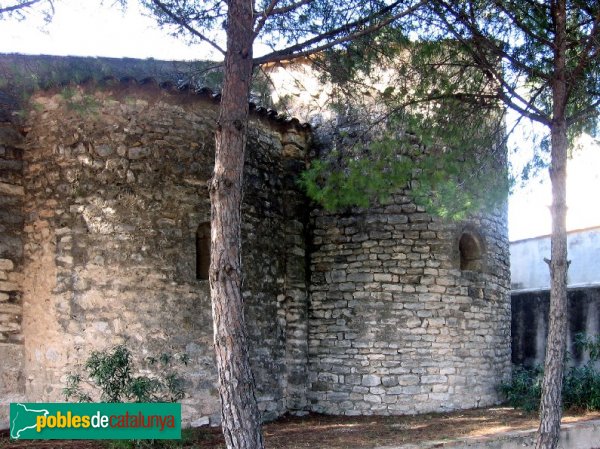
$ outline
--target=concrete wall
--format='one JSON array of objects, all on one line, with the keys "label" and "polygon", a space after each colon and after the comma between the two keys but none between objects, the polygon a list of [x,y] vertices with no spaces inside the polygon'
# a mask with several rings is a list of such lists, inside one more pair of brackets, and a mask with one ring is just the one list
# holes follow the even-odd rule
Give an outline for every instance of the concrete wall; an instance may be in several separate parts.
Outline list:
[{"label": "concrete wall", "polygon": [[[544,360],[548,328],[550,273],[548,265],[543,259],[550,259],[550,236],[535,237],[510,243],[511,259],[512,311],[512,363],[528,366],[542,364]],[[568,349],[571,355],[571,363],[578,365],[586,364],[589,359],[587,354],[582,353],[573,344],[574,337],[578,332],[592,336],[600,334],[600,272],[597,258],[600,253],[600,227],[587,229],[572,231],[567,235],[568,251],[568,258],[571,262],[568,272]]]},{"label": "concrete wall", "polygon": [[[549,304],[549,290],[545,291],[512,293],[512,362],[530,367],[543,364],[545,356],[546,342],[548,330]],[[571,355],[570,362],[576,365],[583,365],[589,361],[589,355],[580,351],[573,345],[575,334],[582,333],[591,336],[600,334],[600,287],[589,287],[591,288],[568,289],[568,320],[567,347]]]},{"label": "concrete wall", "polygon": [[[511,254],[511,287],[514,292],[518,292],[526,290],[540,290],[549,289],[550,283],[550,274],[548,266],[544,259],[550,259],[550,236],[540,237],[511,242],[510,248]],[[598,254],[600,254],[600,227],[569,232],[567,237],[568,251],[568,258],[571,262],[568,273],[568,286],[573,288],[596,285],[600,285],[600,270],[598,270]]]}]

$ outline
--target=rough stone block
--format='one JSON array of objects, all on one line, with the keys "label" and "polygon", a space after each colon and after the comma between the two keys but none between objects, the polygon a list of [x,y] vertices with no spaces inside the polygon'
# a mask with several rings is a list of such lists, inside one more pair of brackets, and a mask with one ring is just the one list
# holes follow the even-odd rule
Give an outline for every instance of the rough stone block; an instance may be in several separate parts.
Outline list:
[{"label": "rough stone block", "polygon": [[376,386],[381,384],[381,377],[377,375],[364,375],[362,379],[362,385],[370,387]]},{"label": "rough stone block", "polygon": [[0,281],[0,291],[3,292],[9,292],[18,291],[19,287],[16,283],[4,281]]},{"label": "rough stone block", "polygon": [[14,269],[14,264],[12,260],[8,259],[0,259],[0,270],[11,271]]},{"label": "rough stone block", "polygon": [[146,147],[133,147],[128,149],[128,158],[134,160],[141,159],[150,155],[151,153],[151,149]]},{"label": "rough stone block", "polygon": [[0,194],[19,196],[23,196],[25,194],[24,187],[19,185],[10,184],[2,182],[0,182]]},{"label": "rough stone block", "polygon": [[423,375],[425,376],[421,376],[421,384],[425,384],[446,383],[448,380],[447,376],[441,375]]},{"label": "rough stone block", "polygon": [[373,403],[381,403],[382,401],[381,395],[367,394],[365,396],[364,394],[364,399],[366,402]]}]

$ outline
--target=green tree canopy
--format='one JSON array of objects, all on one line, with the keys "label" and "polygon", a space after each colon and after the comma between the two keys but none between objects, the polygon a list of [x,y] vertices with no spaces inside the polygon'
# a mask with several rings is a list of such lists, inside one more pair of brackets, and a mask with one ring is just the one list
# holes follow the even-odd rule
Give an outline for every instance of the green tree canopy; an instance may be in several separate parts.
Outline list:
[{"label": "green tree canopy", "polygon": [[[372,39],[354,42],[343,50],[333,49],[320,55],[316,63],[335,85],[333,106],[342,125],[333,144],[327,144],[335,150],[325,149],[302,178],[310,196],[329,210],[357,205],[365,207],[377,200],[381,200],[410,183],[412,199],[430,212],[441,216],[462,219],[469,213],[494,208],[505,203],[508,190],[505,117],[502,104],[495,95],[496,85],[480,72],[469,56],[456,41],[409,43],[392,30],[387,30]],[[384,38],[397,44],[381,47]]]},{"label": "green tree canopy", "polygon": [[[257,39],[272,50],[266,54],[253,59],[255,64],[278,61],[312,55],[323,50],[351,42],[361,37],[369,35],[409,16],[425,4],[425,0],[397,0],[393,1],[377,0],[351,0],[343,2],[328,0],[259,0],[252,3],[252,40]],[[228,19],[228,2],[221,0],[139,0],[156,17],[159,25],[166,27],[175,34],[183,36],[193,43],[205,42],[223,56],[226,51],[226,36],[229,28]]]},{"label": "green tree canopy", "polygon": [[560,428],[562,381],[567,329],[566,305],[567,277],[566,212],[566,164],[570,138],[583,130],[595,133],[600,105],[600,4],[596,1],[560,0],[481,1],[477,0],[457,1],[433,0],[422,13],[423,24],[428,28],[421,35],[427,39],[452,38],[460,43],[464,51],[468,53],[481,73],[498,85],[494,93],[499,100],[522,116],[542,124],[547,128],[549,137],[546,141],[550,154],[550,173],[553,201],[551,209],[552,219],[551,257],[548,261],[551,273],[550,318],[543,387],[540,426],[536,442],[536,449],[550,449],[557,446]]},{"label": "green tree canopy", "polygon": [[[542,124],[548,132],[542,142],[542,149],[550,152],[550,175],[553,193],[552,218],[553,223],[550,268],[552,280],[550,318],[540,424],[536,448],[555,448],[558,441],[561,411],[560,405],[566,330],[566,276],[568,267],[566,241],[566,165],[569,143],[582,131],[596,134],[600,104],[600,3],[588,0],[463,0],[459,1],[431,0],[414,15],[416,25],[411,36],[426,44],[413,50],[411,68],[418,71],[416,87],[398,91],[393,84],[385,92],[394,99],[395,104],[410,111],[414,104],[441,103],[459,101],[466,107],[472,106],[475,110],[499,102],[525,118]],[[446,136],[454,127],[449,123],[440,128]],[[416,111],[417,123],[421,113]]]}]

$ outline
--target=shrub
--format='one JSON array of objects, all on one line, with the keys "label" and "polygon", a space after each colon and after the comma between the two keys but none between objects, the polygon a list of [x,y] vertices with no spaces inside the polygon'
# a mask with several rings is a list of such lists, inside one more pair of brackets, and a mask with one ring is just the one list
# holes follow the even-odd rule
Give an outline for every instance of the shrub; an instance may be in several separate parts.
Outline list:
[{"label": "shrub", "polygon": [[[183,379],[173,370],[172,365],[176,358],[167,354],[162,354],[158,359],[151,357],[147,359],[149,365],[158,365],[160,374],[153,377],[141,375],[134,375],[135,371],[131,353],[125,346],[119,345],[109,350],[101,351],[93,351],[84,366],[90,380],[87,385],[93,390],[100,390],[100,400],[104,402],[176,402],[185,396]],[[86,389],[82,388],[82,376],[77,373],[68,375],[67,384],[63,391],[66,400],[74,399],[80,402],[91,402],[92,398]],[[185,354],[178,357],[180,362],[187,364],[188,358]]]},{"label": "shrub", "polygon": [[[575,346],[578,350],[587,351],[590,358],[587,364],[581,367],[571,367],[565,366],[563,381],[562,403],[564,408],[580,408],[590,410],[600,410],[600,372],[596,369],[595,364],[600,358],[600,335],[593,337],[588,337],[583,334],[576,334],[575,339]],[[516,408],[521,408],[528,411],[533,411],[539,408],[543,375],[543,369],[540,365],[534,368],[515,367],[511,379],[500,384],[499,390],[506,398],[508,404]],[[569,354],[564,365],[568,365]]]},{"label": "shrub", "polygon": [[[67,379],[67,386],[62,390],[66,400],[74,399],[80,402],[92,402],[92,398],[88,390],[100,390],[100,400],[104,402],[176,402],[185,396],[183,379],[179,376],[172,366],[175,361],[187,364],[188,358],[186,354],[175,357],[168,354],[162,354],[159,358],[150,357],[146,359],[147,363],[158,367],[160,373],[153,377],[142,375],[135,375],[135,368],[130,351],[122,344],[109,350],[92,352],[84,366],[88,374],[87,388],[82,388],[82,376],[78,373],[70,374]],[[107,448],[112,449],[176,448],[186,443],[181,441],[159,440],[112,440],[107,442]]]},{"label": "shrub", "polygon": [[506,382],[501,383],[499,388],[501,393],[505,396],[508,404],[515,408],[520,408],[529,411],[537,410],[539,406],[541,395],[541,390],[543,375],[543,368],[537,365],[534,369],[529,369],[522,367],[515,367],[510,380]]},{"label": "shrub", "polygon": [[564,377],[563,390],[563,406],[566,408],[583,408],[589,410],[600,410],[600,373],[589,364],[580,368],[571,368]]}]

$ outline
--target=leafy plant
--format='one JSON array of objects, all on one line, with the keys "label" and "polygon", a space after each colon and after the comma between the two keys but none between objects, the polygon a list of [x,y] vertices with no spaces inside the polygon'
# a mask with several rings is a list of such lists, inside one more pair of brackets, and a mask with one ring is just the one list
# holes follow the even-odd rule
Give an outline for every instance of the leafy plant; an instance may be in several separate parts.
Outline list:
[{"label": "leafy plant", "polygon": [[[152,377],[143,375],[135,375],[135,368],[131,353],[125,346],[119,345],[109,350],[101,351],[93,351],[84,366],[90,379],[88,383],[92,390],[96,389],[100,390],[100,400],[104,402],[176,402],[185,396],[183,379],[172,368],[173,362],[178,361],[186,365],[189,359],[185,354],[176,357],[168,354],[163,354],[157,358],[151,357],[147,358],[148,365],[159,365],[161,374]],[[91,402],[92,398],[87,389],[82,388],[82,376],[78,373],[68,375],[67,386],[62,390],[66,400],[74,399],[80,402]]]},{"label": "leafy plant", "polygon": [[543,376],[543,369],[540,365],[532,369],[527,369],[523,367],[516,367],[513,371],[511,379],[509,381],[501,383],[499,389],[501,393],[505,396],[508,404],[515,408],[520,408],[529,411],[537,410],[539,406],[541,395],[541,388]]},{"label": "leafy plant", "polygon": [[600,372],[594,368],[590,363],[582,367],[574,367],[570,369],[564,379],[563,386],[563,406],[566,408],[581,408],[591,410],[600,410]]},{"label": "leafy plant", "polygon": [[577,333],[574,337],[574,344],[577,349],[584,351],[588,351],[589,355],[590,361],[596,361],[600,360],[600,334],[596,335],[592,337],[588,336],[584,333]]},{"label": "leafy plant", "polygon": [[[124,345],[119,345],[105,351],[93,351],[84,366],[89,378],[88,386],[93,390],[100,390],[100,400],[104,402],[176,402],[185,396],[184,381],[172,367],[174,362],[179,362],[187,365],[189,357],[186,353],[174,356],[170,354],[162,354],[158,357],[147,357],[146,362],[152,366],[158,366],[160,374],[152,377],[143,375],[134,375],[136,371],[131,352]],[[109,449],[169,448],[181,446],[185,442],[165,440],[116,440],[106,442]],[[62,390],[66,400],[74,399],[79,402],[93,402],[92,397],[86,388],[81,387],[83,380],[81,374],[77,373],[68,375],[67,386]]]},{"label": "leafy plant", "polygon": [[[600,359],[600,335],[590,337],[580,333],[575,335],[574,344],[576,350],[588,351],[589,360],[583,367],[565,366],[563,381],[562,403],[564,408],[580,408],[590,410],[600,410],[600,373],[594,364]],[[516,367],[509,381],[501,383],[499,387],[500,392],[505,396],[508,404],[516,408],[521,408],[527,411],[533,411],[539,408],[544,370],[540,365],[533,368]],[[570,361],[570,355],[565,360],[566,366]]]}]

